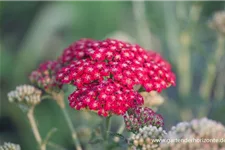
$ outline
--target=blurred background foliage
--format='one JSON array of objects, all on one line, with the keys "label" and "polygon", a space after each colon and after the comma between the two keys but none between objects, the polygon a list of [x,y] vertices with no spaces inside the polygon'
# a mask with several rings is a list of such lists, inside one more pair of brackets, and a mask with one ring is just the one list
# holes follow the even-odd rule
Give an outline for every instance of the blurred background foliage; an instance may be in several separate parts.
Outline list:
[{"label": "blurred background foliage", "polygon": [[[147,49],[152,49],[161,53],[173,66],[173,70],[177,76],[177,86],[170,88],[162,93],[165,99],[165,103],[159,108],[158,112],[161,113],[165,120],[165,128],[168,130],[171,126],[180,121],[189,120],[193,118],[207,116],[212,119],[225,123],[225,98],[224,94],[225,88],[225,68],[224,47],[220,48],[221,54],[219,57],[214,57],[218,48],[218,33],[208,27],[208,23],[215,12],[225,9],[225,3],[221,1],[193,2],[159,2],[155,1],[143,2],[119,1],[109,2],[105,1],[93,2],[83,2],[79,1],[63,2],[1,2],[0,12],[1,26],[1,39],[0,43],[1,61],[0,65],[1,73],[0,87],[1,91],[0,137],[1,145],[3,141],[9,141],[17,143],[21,145],[23,150],[32,150],[36,149],[36,144],[26,118],[20,110],[15,105],[11,104],[7,101],[7,93],[15,88],[16,85],[29,83],[28,78],[29,73],[38,66],[41,61],[55,59],[61,54],[63,49],[73,42],[83,37],[98,39],[103,39],[108,37],[112,37],[138,43]],[[73,149],[72,143],[69,132],[59,109],[53,100],[46,100],[37,107],[35,114],[40,130],[42,136],[45,136],[48,131],[53,127],[57,128],[58,130],[51,139],[56,143],[68,149]],[[94,127],[98,125],[101,119],[97,115],[71,109],[67,106],[71,114],[75,127],[80,131],[86,127]],[[117,130],[120,122],[121,118],[115,117],[115,121],[112,125],[112,130]],[[210,63],[212,69],[207,72]],[[91,130],[87,130],[86,134],[90,134]],[[99,149],[91,145],[92,149]],[[66,97],[70,94],[67,92]]]}]

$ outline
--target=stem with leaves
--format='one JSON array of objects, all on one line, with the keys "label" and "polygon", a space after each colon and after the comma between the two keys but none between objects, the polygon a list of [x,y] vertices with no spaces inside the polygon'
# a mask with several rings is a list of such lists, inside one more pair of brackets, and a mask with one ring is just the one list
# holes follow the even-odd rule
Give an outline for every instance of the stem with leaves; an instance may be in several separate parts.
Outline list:
[{"label": "stem with leaves", "polygon": [[27,114],[28,119],[31,126],[32,131],[34,135],[35,139],[39,146],[40,150],[46,150],[46,144],[44,144],[42,143],[42,139],[39,132],[34,116],[34,110],[35,106],[31,106],[28,111]]}]

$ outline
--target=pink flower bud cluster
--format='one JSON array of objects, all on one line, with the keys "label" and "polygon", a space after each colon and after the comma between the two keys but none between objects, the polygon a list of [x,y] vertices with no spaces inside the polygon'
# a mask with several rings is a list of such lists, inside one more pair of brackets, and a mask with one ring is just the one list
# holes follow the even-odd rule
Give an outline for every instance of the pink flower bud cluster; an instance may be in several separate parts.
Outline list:
[{"label": "pink flower bud cluster", "polygon": [[129,109],[125,115],[124,114],[124,119],[126,127],[127,130],[132,132],[135,133],[139,131],[139,129],[145,126],[149,126],[150,125],[158,127],[162,127],[163,125],[163,119],[161,115],[155,113],[151,108],[145,107],[146,108],[140,107],[134,107],[136,108]]},{"label": "pink flower bud cluster", "polygon": [[30,75],[30,81],[35,84],[40,88],[44,89],[45,91],[50,92],[54,90],[54,91],[58,91],[62,86],[62,84],[57,81],[56,80],[56,74],[59,69],[60,69],[61,65],[56,61],[47,61],[43,63],[36,69],[38,70],[33,71]]}]

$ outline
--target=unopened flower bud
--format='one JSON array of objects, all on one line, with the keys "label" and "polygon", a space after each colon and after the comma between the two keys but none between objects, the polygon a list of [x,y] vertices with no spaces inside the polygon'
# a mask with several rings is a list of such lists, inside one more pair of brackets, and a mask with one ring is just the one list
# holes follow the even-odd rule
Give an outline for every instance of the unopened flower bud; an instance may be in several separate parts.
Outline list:
[{"label": "unopened flower bud", "polygon": [[144,126],[148,126],[150,125],[157,126],[153,128],[164,126],[163,125],[163,117],[162,119],[161,115],[157,114],[151,109],[147,107],[143,108],[144,107],[135,107],[137,108],[129,109],[127,112],[124,116],[125,125],[126,124],[129,122],[130,125],[129,126],[130,128],[128,129],[127,127],[127,130],[132,132],[135,133],[139,132],[140,133],[144,132],[144,131],[146,127]]},{"label": "unopened flower bud", "polygon": [[139,145],[143,145],[144,144],[144,140],[145,139],[141,138],[139,140]]},{"label": "unopened flower bud", "polygon": [[134,140],[133,142],[134,146],[138,146],[139,145],[138,140]]},{"label": "unopened flower bud", "polygon": [[[166,132],[160,128],[154,127],[156,126],[148,125],[150,126],[146,126],[140,129],[141,130],[138,130],[142,132],[135,133],[136,137],[134,141],[134,135],[132,136],[131,137],[129,140],[131,144],[130,146],[134,146],[137,148],[144,149],[142,148],[147,149],[148,149],[152,150],[159,147],[160,142],[154,143],[153,143],[151,139],[162,139],[166,134]],[[132,144],[133,142],[133,145]],[[148,146],[149,145],[151,146]]]},{"label": "unopened flower bud", "polygon": [[56,61],[47,61],[39,65],[39,67],[30,74],[29,78],[31,82],[37,86],[42,89],[46,92],[50,94],[52,94],[52,92],[54,92],[58,93],[60,90],[62,86],[62,84],[56,81],[56,74],[61,67],[60,63],[59,63]]},{"label": "unopened flower bud", "polygon": [[8,95],[9,102],[21,103],[29,106],[38,104],[39,102],[40,104],[41,98],[41,91],[38,89],[30,85],[20,85],[22,86],[18,86],[17,85],[16,90],[9,92]]},{"label": "unopened flower bud", "polygon": [[18,144],[8,143],[10,142],[5,142],[4,145],[0,146],[0,150],[21,150],[20,146]]}]

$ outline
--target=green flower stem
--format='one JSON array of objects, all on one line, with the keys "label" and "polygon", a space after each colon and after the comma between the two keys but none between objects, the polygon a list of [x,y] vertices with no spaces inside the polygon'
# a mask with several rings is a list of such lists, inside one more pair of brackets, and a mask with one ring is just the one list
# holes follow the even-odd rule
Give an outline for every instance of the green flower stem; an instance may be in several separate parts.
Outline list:
[{"label": "green flower stem", "polygon": [[76,148],[76,150],[82,150],[82,148],[80,144],[79,139],[78,139],[76,131],[74,127],[71,119],[66,109],[64,102],[64,93],[62,92],[58,93],[52,93],[52,97],[54,98],[61,109],[62,111],[67,124],[68,124],[69,128],[71,132],[71,134],[74,144]]},{"label": "green flower stem", "polygon": [[105,122],[103,129],[102,127],[103,132],[102,130],[104,141],[104,149],[107,150],[108,148],[108,143],[109,135],[111,127],[111,119],[110,121],[111,117],[112,116],[108,116],[108,117],[104,119],[104,123]]},{"label": "green flower stem", "polygon": [[[178,85],[179,96],[180,96],[182,100],[184,97],[188,97],[191,91],[192,82],[193,78],[193,73],[191,67],[191,47],[195,41],[193,39],[195,38],[196,30],[195,30],[198,24],[202,8],[202,6],[196,3],[191,5],[190,11],[184,11],[186,8],[186,3],[170,3],[164,2],[164,9],[165,21],[167,25],[166,27],[165,25],[167,43],[170,51],[170,58],[176,65],[177,69],[177,73],[179,77],[178,80],[179,80]],[[185,20],[187,20],[187,15],[189,19],[188,22],[187,27],[180,32],[181,27],[178,19]],[[174,6],[176,6],[177,10],[177,14],[174,13]],[[179,13],[179,11],[185,12],[183,13]]]},{"label": "green flower stem", "polygon": [[[202,6],[196,3],[194,4],[192,4],[192,5],[189,12],[190,23],[188,25],[186,29],[186,31],[181,32],[179,36],[180,36],[180,49],[177,51],[180,51],[179,56],[177,59],[178,72],[180,79],[178,83],[179,92],[181,95],[179,96],[186,97],[187,97],[191,91],[192,82],[193,78],[193,73],[191,67],[191,46],[192,46],[194,42],[193,39],[195,38],[197,30],[196,32],[196,30],[200,16],[202,8]],[[179,5],[180,10],[184,10],[185,6],[186,7],[184,3],[183,3]],[[185,17],[186,17],[186,15],[182,16]],[[183,17],[181,16],[180,16],[181,18]]]},{"label": "green flower stem", "polygon": [[71,132],[72,138],[76,148],[76,150],[82,150],[82,148],[78,139],[77,134],[73,125],[70,117],[69,116],[68,112],[67,112],[66,108],[61,108],[62,111],[68,125]]},{"label": "green flower stem", "polygon": [[41,97],[41,100],[50,99],[52,99],[52,96],[48,95],[45,95]]},{"label": "green flower stem", "polygon": [[33,106],[29,108],[27,115],[30,125],[36,141],[38,143],[40,150],[46,150],[46,145],[44,144],[42,144],[42,139],[39,132],[34,116],[34,110],[35,106]]},{"label": "green flower stem", "polygon": [[105,140],[108,140],[111,127],[111,116],[109,116],[106,118],[105,129]]},{"label": "green flower stem", "polygon": [[205,73],[205,77],[202,82],[200,88],[200,94],[205,100],[209,100],[210,96],[210,91],[211,91],[213,87],[213,83],[216,77],[217,65],[224,53],[225,43],[225,37],[222,35],[218,34],[217,46],[217,50],[216,48],[213,58],[213,60],[209,61],[207,65],[207,68]]}]

